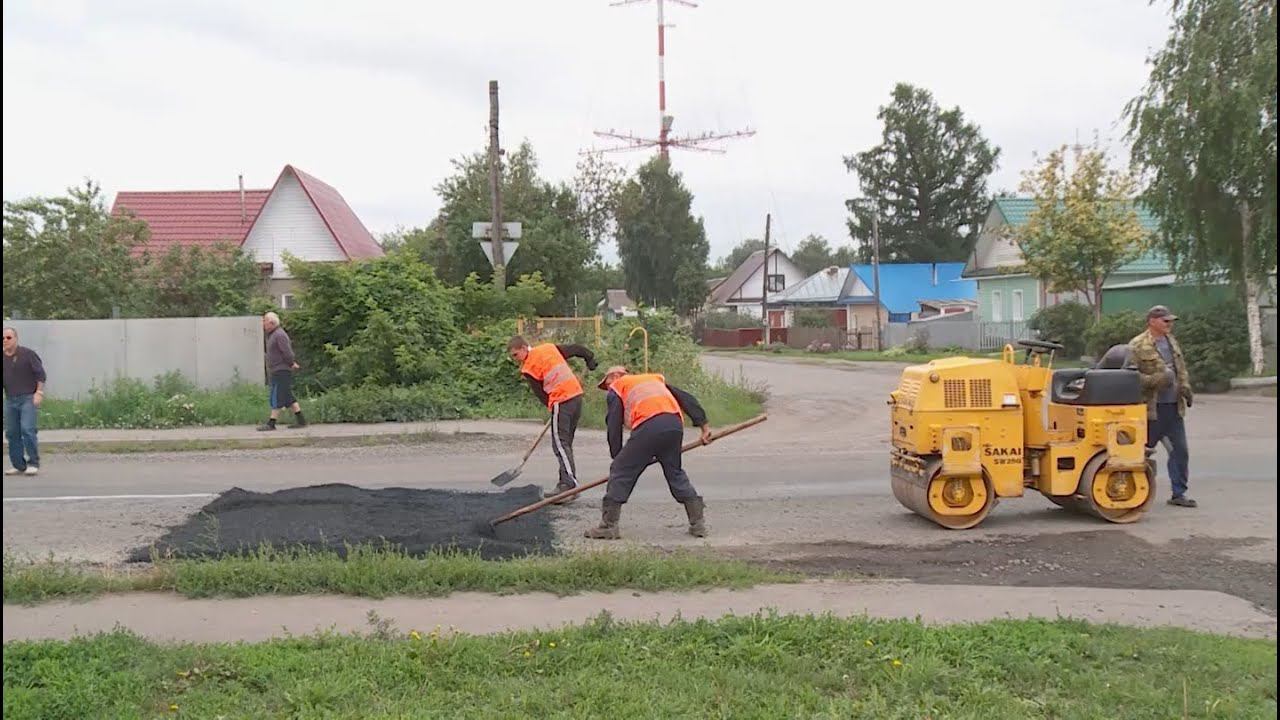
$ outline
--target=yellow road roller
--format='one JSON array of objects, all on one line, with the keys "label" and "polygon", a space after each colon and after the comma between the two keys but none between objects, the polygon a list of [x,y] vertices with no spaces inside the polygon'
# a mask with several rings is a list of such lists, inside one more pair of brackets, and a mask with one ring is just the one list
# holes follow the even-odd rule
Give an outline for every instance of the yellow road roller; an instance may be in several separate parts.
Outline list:
[{"label": "yellow road roller", "polygon": [[955,357],[906,368],[890,399],[892,427],[891,476],[894,495],[904,507],[948,529],[969,529],[982,522],[1000,498],[1021,496],[1030,487],[1059,505],[1117,523],[1135,522],[1146,511],[1155,492],[1155,466],[1145,451],[1147,415],[1136,370],[1052,369],[1054,354],[1064,349],[1058,343],[1026,340],[1017,343],[1026,352],[1020,363],[1014,346],[1006,344],[1000,359]]}]

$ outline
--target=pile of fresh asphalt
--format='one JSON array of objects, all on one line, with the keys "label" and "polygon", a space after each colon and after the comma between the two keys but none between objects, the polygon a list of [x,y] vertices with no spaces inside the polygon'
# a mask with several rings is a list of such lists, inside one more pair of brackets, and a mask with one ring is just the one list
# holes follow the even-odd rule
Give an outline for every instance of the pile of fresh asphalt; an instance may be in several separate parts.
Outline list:
[{"label": "pile of fresh asphalt", "polygon": [[488,493],[406,488],[367,489],[344,484],[328,484],[262,493],[232,487],[182,523],[169,529],[157,542],[131,552],[129,562],[147,562],[158,558],[208,558],[251,553],[266,545],[279,549],[302,547],[345,554],[347,547],[360,545],[389,546],[416,556],[444,550],[475,552],[485,559],[502,559],[554,551],[549,508],[494,527],[487,521],[540,499],[541,491],[533,485],[508,489],[501,493]]}]

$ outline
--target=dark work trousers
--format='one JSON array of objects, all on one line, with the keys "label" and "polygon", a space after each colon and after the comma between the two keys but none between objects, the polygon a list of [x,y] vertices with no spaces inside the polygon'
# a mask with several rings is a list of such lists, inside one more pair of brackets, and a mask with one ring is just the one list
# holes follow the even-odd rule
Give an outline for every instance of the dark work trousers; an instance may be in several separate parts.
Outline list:
[{"label": "dark work trousers", "polygon": [[699,497],[682,466],[683,423],[679,415],[664,413],[649,419],[632,431],[628,439],[611,464],[605,499],[618,504],[626,503],[644,469],[655,457],[662,468],[671,494],[680,503]]},{"label": "dark work trousers", "polygon": [[559,487],[569,488],[577,485],[575,464],[573,454],[573,441],[582,412],[583,396],[578,396],[552,406],[552,429],[553,451],[559,463]]},{"label": "dark work trousers", "polygon": [[1148,448],[1154,448],[1162,440],[1168,454],[1167,464],[1173,497],[1182,497],[1188,489],[1189,477],[1189,450],[1184,420],[1179,414],[1177,403],[1157,403],[1157,419],[1148,421]]}]

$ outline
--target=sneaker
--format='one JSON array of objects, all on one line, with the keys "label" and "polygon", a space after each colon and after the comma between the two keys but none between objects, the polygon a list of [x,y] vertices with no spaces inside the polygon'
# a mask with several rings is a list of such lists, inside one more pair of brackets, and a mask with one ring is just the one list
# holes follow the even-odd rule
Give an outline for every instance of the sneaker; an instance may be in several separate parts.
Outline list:
[{"label": "sneaker", "polygon": [[39,474],[39,470],[38,466],[31,465],[27,467],[23,474],[27,476],[36,476]]},{"label": "sneaker", "polygon": [[305,420],[296,420],[286,427],[290,429],[302,429],[308,427],[309,423]]},{"label": "sneaker", "polygon": [[1183,496],[1176,496],[1167,501],[1169,505],[1182,507],[1193,508],[1198,507],[1198,503],[1194,500]]},{"label": "sneaker", "polygon": [[259,425],[256,429],[259,431],[276,431],[277,427],[268,423],[264,423]]},{"label": "sneaker", "polygon": [[4,473],[5,476],[13,476],[22,475],[24,471],[12,467],[5,470]]}]

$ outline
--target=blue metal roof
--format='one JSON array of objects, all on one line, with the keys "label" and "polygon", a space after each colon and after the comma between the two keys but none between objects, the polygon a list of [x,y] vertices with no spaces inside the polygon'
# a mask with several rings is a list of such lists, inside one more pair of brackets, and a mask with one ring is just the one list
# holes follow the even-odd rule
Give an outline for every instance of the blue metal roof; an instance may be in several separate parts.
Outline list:
[{"label": "blue metal roof", "polygon": [[[977,281],[960,279],[965,263],[883,263],[879,265],[881,303],[889,313],[909,313],[919,310],[919,300],[938,299],[977,299]],[[852,269],[868,288],[873,288],[873,270],[870,264],[855,264]],[[869,298],[857,297],[848,297],[841,300],[841,304],[856,304],[873,301]]]}]

